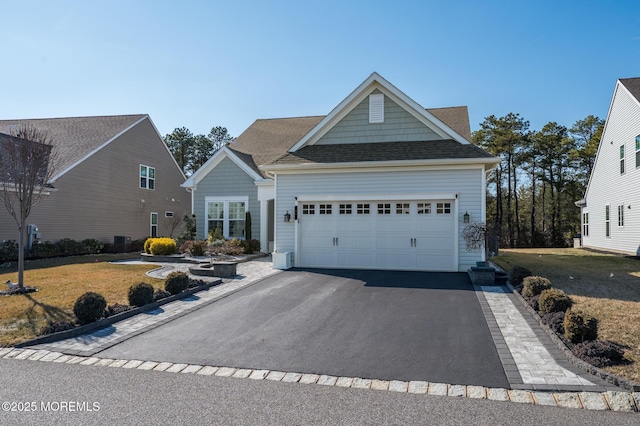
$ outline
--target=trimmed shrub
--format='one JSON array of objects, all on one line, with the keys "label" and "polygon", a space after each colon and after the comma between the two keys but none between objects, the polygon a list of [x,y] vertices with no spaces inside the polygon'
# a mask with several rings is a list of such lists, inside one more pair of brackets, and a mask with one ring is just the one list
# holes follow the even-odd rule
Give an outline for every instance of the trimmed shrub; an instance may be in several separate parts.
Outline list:
[{"label": "trimmed shrub", "polygon": [[564,291],[557,289],[548,289],[541,292],[539,299],[539,310],[541,314],[546,314],[554,312],[564,312],[573,305],[573,301]]},{"label": "trimmed shrub", "polygon": [[241,244],[243,248],[244,254],[251,254],[255,253],[260,252],[261,247],[260,245],[260,241],[253,239],[248,239],[250,240],[245,240],[241,241]]},{"label": "trimmed shrub", "polygon": [[187,253],[193,256],[205,256],[205,251],[207,247],[207,242],[202,240],[189,240],[183,242],[180,247],[179,252],[183,253]]},{"label": "trimmed shrub", "polygon": [[532,308],[537,312],[540,310],[539,305],[539,303],[540,295],[537,295],[528,300],[528,305]]},{"label": "trimmed shrub", "polygon": [[541,322],[546,325],[558,335],[564,335],[564,325],[565,311],[560,312],[554,312],[546,314],[541,318]]},{"label": "trimmed shrub", "polygon": [[511,270],[508,275],[509,282],[514,286],[522,285],[524,278],[532,276],[532,272],[527,268],[517,265],[515,265]]},{"label": "trimmed shrub", "polygon": [[97,320],[103,316],[107,305],[106,301],[102,295],[94,292],[87,292],[80,296],[75,302],[73,310],[80,323],[85,324],[93,322]]},{"label": "trimmed shrub", "polygon": [[41,330],[40,335],[47,335],[55,333],[72,329],[76,327],[75,323],[67,321],[55,321],[57,322],[48,321],[46,326]]},{"label": "trimmed shrub", "polygon": [[172,295],[171,294],[171,293],[165,290],[161,289],[156,289],[153,295],[153,300],[156,301],[166,298]]},{"label": "trimmed shrub", "polygon": [[177,249],[177,245],[175,241],[171,238],[153,238],[151,242],[148,247],[150,254],[155,255],[171,255],[176,253]]},{"label": "trimmed shrub", "polygon": [[543,277],[535,276],[528,276],[523,279],[523,283],[522,296],[527,299],[531,298],[542,293],[543,291],[551,288],[551,284],[549,280]]},{"label": "trimmed shrub", "polygon": [[141,282],[130,287],[128,293],[128,297],[129,305],[133,306],[140,307],[153,302],[154,289],[152,285],[147,283]]},{"label": "trimmed shrub", "polygon": [[154,239],[155,238],[147,238],[144,243],[143,245],[143,249],[144,253],[149,254],[151,254],[150,250],[150,246]]},{"label": "trimmed shrub", "polygon": [[105,316],[108,317],[128,311],[134,308],[133,306],[119,304],[115,303],[116,304],[110,305],[108,306],[105,312]]},{"label": "trimmed shrub", "polygon": [[621,347],[611,342],[599,340],[595,340],[577,344],[572,350],[573,354],[580,359],[599,368],[629,363],[624,357],[624,352]]},{"label": "trimmed shrub", "polygon": [[598,324],[597,319],[569,309],[566,313],[563,324],[564,326],[564,334],[567,339],[574,343],[579,343],[587,341],[596,340],[598,336],[597,329]]},{"label": "trimmed shrub", "polygon": [[170,273],[165,280],[165,290],[172,295],[177,294],[187,289],[189,284],[189,278],[187,274],[183,272],[176,272],[178,271]]}]

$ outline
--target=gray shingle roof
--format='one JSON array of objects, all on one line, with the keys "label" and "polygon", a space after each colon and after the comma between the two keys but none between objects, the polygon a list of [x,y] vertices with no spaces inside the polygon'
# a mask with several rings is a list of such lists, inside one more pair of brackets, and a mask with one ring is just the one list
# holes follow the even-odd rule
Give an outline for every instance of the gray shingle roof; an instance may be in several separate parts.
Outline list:
[{"label": "gray shingle roof", "polygon": [[10,133],[10,126],[19,126],[24,123],[28,123],[39,129],[47,132],[53,138],[53,145],[58,149],[59,163],[56,173],[65,169],[81,159],[130,126],[147,115],[140,114],[138,115],[100,116],[92,117],[77,117],[33,119],[0,120],[0,133]]},{"label": "gray shingle roof", "polygon": [[640,78],[627,78],[625,79],[619,79],[619,80],[629,91],[639,102],[640,100]]},{"label": "gray shingle roof", "polygon": [[402,142],[368,143],[331,145],[312,145],[306,146],[294,153],[289,153],[271,164],[276,165],[283,165],[313,163],[317,164],[363,162],[388,161],[415,160],[461,159],[470,158],[492,158],[493,156],[473,144],[462,144],[453,140],[436,140],[434,141]]},{"label": "gray shingle roof", "polygon": [[[308,162],[299,155],[308,156],[324,163],[325,151],[351,151],[354,156],[361,155],[364,159],[353,159],[348,161],[377,161],[396,159],[455,158],[492,157],[484,151],[472,145],[463,145],[454,141],[437,141],[442,143],[429,145],[428,149],[421,141],[415,147],[417,151],[410,152],[406,150],[412,143],[374,144],[342,145],[330,145],[334,148],[324,148],[306,149],[317,146],[306,147],[296,153],[298,157],[293,154],[288,154],[288,150],[294,145],[326,116],[303,117],[257,120],[239,136],[229,147],[237,156],[259,174],[267,178],[266,173],[259,169],[259,165],[278,164],[291,164],[295,162]],[[432,108],[427,110],[470,142],[471,134],[467,106],[456,106],[458,107]],[[369,151],[373,151],[384,150],[377,156],[377,160],[367,160]],[[373,145],[370,149],[364,150],[364,145]],[[384,158],[389,155],[394,158]],[[417,155],[422,158],[413,158]]]}]

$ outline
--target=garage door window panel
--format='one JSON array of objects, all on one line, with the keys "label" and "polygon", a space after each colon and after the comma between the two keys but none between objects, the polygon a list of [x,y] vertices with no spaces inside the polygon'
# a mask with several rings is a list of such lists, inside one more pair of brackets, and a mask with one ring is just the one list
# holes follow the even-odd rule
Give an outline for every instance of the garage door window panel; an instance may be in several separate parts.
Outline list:
[{"label": "garage door window panel", "polygon": [[311,215],[315,214],[315,204],[303,204],[303,215]]},{"label": "garage door window panel", "polygon": [[320,204],[319,207],[319,214],[322,215],[331,215],[332,213],[332,205],[330,204]]},{"label": "garage door window panel", "polygon": [[352,214],[352,204],[340,204],[339,207],[339,214],[344,215],[348,215]]},{"label": "garage door window panel", "polygon": [[362,203],[364,204],[357,204],[357,214],[361,215],[362,214],[366,214],[366,215],[370,214],[370,204],[366,203]]},{"label": "garage door window panel", "polygon": [[406,215],[410,214],[410,204],[408,203],[396,203],[396,214],[401,214],[399,215],[408,214]]},{"label": "garage door window panel", "polygon": [[439,214],[450,214],[451,212],[451,203],[437,203],[436,208],[436,213]]},{"label": "garage door window panel", "polygon": [[417,203],[417,214],[421,215],[424,214],[431,214],[431,203]]},{"label": "garage door window panel", "polygon": [[389,203],[378,203],[377,208],[378,214],[383,215],[387,215],[391,214],[391,204]]}]

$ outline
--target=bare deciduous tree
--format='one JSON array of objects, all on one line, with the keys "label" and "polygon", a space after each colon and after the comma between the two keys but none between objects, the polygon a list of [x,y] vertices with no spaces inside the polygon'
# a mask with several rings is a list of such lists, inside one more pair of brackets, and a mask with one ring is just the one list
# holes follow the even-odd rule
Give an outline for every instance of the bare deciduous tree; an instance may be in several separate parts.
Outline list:
[{"label": "bare deciduous tree", "polygon": [[44,196],[49,194],[52,189],[50,183],[55,171],[57,163],[56,153],[53,146],[53,140],[49,134],[29,124],[24,124],[17,128],[12,130],[10,135],[0,135],[0,199],[4,204],[7,210],[17,223],[19,232],[18,247],[18,288],[24,288],[24,269],[25,247],[27,235],[27,219],[31,212],[32,207],[42,200]]}]

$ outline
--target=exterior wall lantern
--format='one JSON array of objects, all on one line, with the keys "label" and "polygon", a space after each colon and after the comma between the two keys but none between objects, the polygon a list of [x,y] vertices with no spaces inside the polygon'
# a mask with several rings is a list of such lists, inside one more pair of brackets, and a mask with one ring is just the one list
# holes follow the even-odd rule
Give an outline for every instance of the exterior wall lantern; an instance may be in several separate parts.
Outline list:
[{"label": "exterior wall lantern", "polygon": [[291,220],[291,214],[287,211],[284,215],[284,221],[286,222],[290,222]]},{"label": "exterior wall lantern", "polygon": [[463,219],[464,223],[469,223],[470,221],[470,216],[468,212],[468,211],[463,215]]}]

